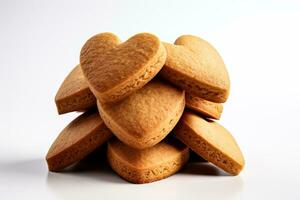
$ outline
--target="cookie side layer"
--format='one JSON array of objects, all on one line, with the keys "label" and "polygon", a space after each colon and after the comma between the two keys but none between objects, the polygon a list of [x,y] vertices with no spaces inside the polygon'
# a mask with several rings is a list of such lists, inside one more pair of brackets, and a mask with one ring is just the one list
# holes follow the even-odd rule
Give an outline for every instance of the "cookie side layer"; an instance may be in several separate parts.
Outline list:
[{"label": "cookie side layer", "polygon": [[218,103],[211,102],[203,99],[199,97],[189,93],[186,93],[186,107],[206,117],[214,119],[220,119],[223,109],[223,108],[222,104]]}]

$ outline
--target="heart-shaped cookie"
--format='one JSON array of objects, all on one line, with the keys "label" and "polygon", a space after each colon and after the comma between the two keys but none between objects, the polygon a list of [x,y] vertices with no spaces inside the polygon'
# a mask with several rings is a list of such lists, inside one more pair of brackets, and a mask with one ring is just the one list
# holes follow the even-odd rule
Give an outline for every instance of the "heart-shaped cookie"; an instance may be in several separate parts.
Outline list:
[{"label": "heart-shaped cookie", "polygon": [[189,156],[189,149],[184,145],[180,142],[174,139],[164,140],[158,144],[152,147],[146,149],[140,150],[132,148],[128,146],[116,139],[110,140],[108,144],[108,160],[113,170],[126,180],[135,183],[147,183],[159,180],[170,176],[180,170],[188,160]]},{"label": "heart-shaped cookie", "polygon": [[141,149],[147,148],[153,146],[162,140],[174,127],[180,118],[183,112],[185,103],[185,94],[183,90],[176,88],[169,84],[156,79],[154,79],[142,88],[125,99],[114,104],[104,104],[98,101],[97,104],[101,116],[108,128],[124,143],[134,148]]},{"label": "heart-shaped cookie", "polygon": [[84,111],[96,105],[96,99],[92,92],[90,90],[81,69],[80,65],[77,65],[69,74],[65,79],[61,85],[55,97],[55,101],[57,108],[59,114],[62,114],[74,111]]},{"label": "heart-shaped cookie", "polygon": [[211,102],[203,99],[195,95],[190,93],[186,93],[185,99],[186,101],[186,107],[206,117],[214,119],[220,119],[221,113],[222,115],[223,107],[221,103],[219,103]]},{"label": "heart-shaped cookie", "polygon": [[120,45],[117,37],[110,33],[105,33],[103,34],[99,34],[93,37],[86,42],[81,51],[80,58],[80,62],[83,72],[86,77],[92,91],[100,102],[116,102],[123,99],[142,87],[147,83],[158,73],[165,63],[166,57],[166,51],[159,39],[155,36],[148,33],[141,33],[132,37]]},{"label": "heart-shaped cookie", "polygon": [[213,121],[206,120],[189,111],[185,111],[176,127],[174,131],[175,136],[195,152],[208,161],[214,164],[230,174],[235,175],[239,174],[243,168],[245,164],[244,158],[242,153],[238,145],[233,137],[224,127]]},{"label": "heart-shaped cookie", "polygon": [[63,130],[56,139],[51,146],[47,154],[46,158],[49,170],[52,171],[58,171],[63,169],[73,164],[82,159],[98,147],[109,139],[112,135],[111,131],[106,127],[96,110],[91,110],[93,111],[88,111],[78,117],[74,120],[66,127]]},{"label": "heart-shaped cookie", "polygon": [[226,68],[222,59],[216,50],[207,42],[195,36],[185,35],[180,37],[175,41],[175,45],[164,43],[168,54],[165,66],[163,68],[160,73],[161,76],[175,84],[190,93],[193,93],[202,98],[213,102],[222,103],[226,101],[229,95],[230,83],[228,74]]}]

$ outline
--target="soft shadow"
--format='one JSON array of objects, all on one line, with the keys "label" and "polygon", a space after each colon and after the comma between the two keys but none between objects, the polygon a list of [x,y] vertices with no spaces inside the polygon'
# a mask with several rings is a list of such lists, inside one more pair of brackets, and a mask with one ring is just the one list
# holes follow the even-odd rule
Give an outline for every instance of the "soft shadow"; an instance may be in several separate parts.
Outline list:
[{"label": "soft shadow", "polygon": [[76,179],[76,181],[80,181],[91,180],[100,182],[123,183],[125,182],[113,172],[109,165],[107,161],[106,155],[107,147],[106,145],[102,145],[102,146],[98,148],[88,155],[82,160],[75,164],[65,169],[60,172],[49,172],[47,177],[47,181],[48,185],[51,185],[53,181],[55,186],[56,178],[64,176],[68,179]]},{"label": "soft shadow", "polygon": [[107,182],[120,184],[125,183],[120,177],[113,172],[106,160],[101,159],[97,161],[93,160],[86,160],[86,159],[81,161],[74,165],[67,168],[61,172],[48,172],[47,181],[48,185],[51,186],[51,185],[55,187],[55,186],[57,182],[57,178],[61,179],[61,177],[66,177],[66,181],[70,180],[71,181],[84,181],[88,180],[100,182]]},{"label": "soft shadow", "polygon": [[110,167],[105,158],[96,158],[92,155],[72,166],[71,166],[60,172],[49,172],[45,159],[20,160],[16,161],[12,160],[4,163],[1,163],[0,168],[1,172],[7,174],[27,176],[31,178],[44,179],[44,181],[46,176],[46,181],[48,185],[54,185],[59,181],[61,181],[62,177],[66,177],[66,182],[73,179],[77,181],[86,181],[88,180],[102,182],[121,183],[125,183],[125,181],[115,174]]},{"label": "soft shadow", "polygon": [[[60,173],[48,172],[47,165],[44,159],[40,159],[13,161],[1,163],[0,170],[12,177],[16,177],[14,181],[18,182],[20,178],[25,182],[34,179],[36,183],[40,183],[46,190],[59,199],[67,199],[78,200],[87,198],[92,199],[104,198],[108,197],[117,198],[129,196],[133,199],[151,199],[156,198],[171,199],[185,199],[187,194],[193,194],[197,196],[199,194],[206,199],[231,199],[239,196],[243,188],[243,180],[238,176],[229,176],[209,163],[203,162],[190,163],[180,172],[169,178],[149,184],[141,185],[130,184],[122,179],[111,170],[106,160],[89,158],[84,160]],[[131,194],[134,189],[134,195]]]},{"label": "soft shadow", "polygon": [[228,174],[222,170],[216,167],[210,163],[208,162],[191,162],[193,163],[188,163],[181,171],[181,173],[193,175],[213,176],[229,176],[229,174]]},{"label": "soft shadow", "polygon": [[105,161],[100,161],[102,162],[88,160],[84,160],[66,169],[62,172],[48,172],[46,181],[46,185],[51,192],[60,199],[67,199],[78,200],[85,199],[89,196],[89,199],[97,199],[109,188],[117,187],[119,185],[124,185],[126,182],[116,175]]},{"label": "soft shadow", "polygon": [[25,176],[37,177],[41,177],[42,175],[47,173],[47,167],[45,161],[42,159],[32,159],[30,160],[23,160],[13,161],[15,160],[8,161],[4,163],[1,163],[0,168],[1,171],[6,173],[15,175],[17,174],[21,174]]},{"label": "soft shadow", "polygon": [[209,162],[207,161],[196,153],[194,151],[190,150],[189,162]]},{"label": "soft shadow", "polygon": [[190,191],[198,191],[204,199],[241,199],[241,195],[244,187],[244,183],[241,176],[232,176],[212,164],[208,162],[196,162],[192,163],[188,163],[178,174],[183,179],[187,177],[185,182],[188,184],[188,180],[194,184],[189,184]]}]

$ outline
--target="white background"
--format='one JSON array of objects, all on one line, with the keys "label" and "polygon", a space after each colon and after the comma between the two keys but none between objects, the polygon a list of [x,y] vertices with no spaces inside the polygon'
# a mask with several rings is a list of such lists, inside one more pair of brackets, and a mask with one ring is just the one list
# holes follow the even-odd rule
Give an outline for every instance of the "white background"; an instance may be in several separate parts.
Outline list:
[{"label": "white background", "polygon": [[[299,113],[300,106],[300,1],[295,1],[178,1],[81,1],[23,1],[1,0],[0,5],[0,118],[0,199],[80,199],[84,197],[91,199],[167,199],[300,199],[300,143]],[[246,166],[242,173],[235,177],[227,176],[216,168],[208,166],[195,166],[192,170],[186,169],[182,172],[162,181],[144,185],[136,185],[125,182],[106,167],[102,167],[62,174],[48,173],[44,157],[50,145],[57,135],[78,113],[74,113],[58,116],[54,102],[55,93],[63,79],[79,61],[79,52],[86,39],[97,33],[107,31],[114,32],[123,40],[139,32],[151,32],[160,37],[162,41],[172,42],[182,34],[192,34],[200,36],[213,44],[221,54],[229,70],[231,79],[231,95],[227,103],[220,123],[230,130],[238,142],[245,156]]]}]

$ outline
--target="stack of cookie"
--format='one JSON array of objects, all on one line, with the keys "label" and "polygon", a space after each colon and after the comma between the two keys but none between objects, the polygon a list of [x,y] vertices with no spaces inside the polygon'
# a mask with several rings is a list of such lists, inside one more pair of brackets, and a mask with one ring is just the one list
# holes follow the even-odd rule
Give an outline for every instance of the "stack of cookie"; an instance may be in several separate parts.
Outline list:
[{"label": "stack of cookie", "polygon": [[135,35],[123,43],[113,33],[101,33],[92,37],[84,44],[80,54],[80,64],[74,68],[64,81],[58,91],[55,98],[57,109],[59,114],[75,111],[84,111],[84,113],[70,123],[59,135],[50,148],[46,158],[50,171],[60,171],[84,158],[98,147],[107,143],[107,158],[112,169],[123,178],[134,183],[147,183],[165,178],[177,172],[188,162],[190,149],[206,160],[230,174],[235,175],[239,174],[244,165],[244,158],[234,138],[226,129],[213,120],[219,119],[223,108],[222,104],[228,99],[230,85],[228,74],[222,59],[216,50],[207,42],[195,36],[187,35],[181,36],[172,44],[162,42],[154,35],[147,33],[142,33]]}]

